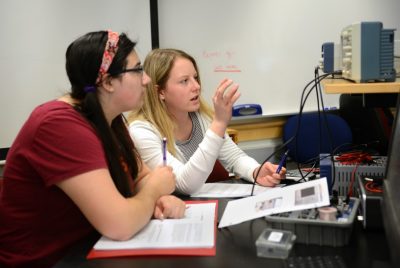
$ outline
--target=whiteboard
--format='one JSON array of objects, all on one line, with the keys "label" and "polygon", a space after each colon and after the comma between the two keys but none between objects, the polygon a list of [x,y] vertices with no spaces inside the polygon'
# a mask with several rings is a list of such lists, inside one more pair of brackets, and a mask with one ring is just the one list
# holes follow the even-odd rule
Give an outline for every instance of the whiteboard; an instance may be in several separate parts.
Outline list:
[{"label": "whiteboard", "polygon": [[70,86],[65,69],[65,53],[69,44],[77,38],[87,32],[110,29],[120,32],[125,32],[132,40],[139,41],[136,50],[142,60],[151,49],[150,9],[149,0],[36,0],[32,1],[18,0],[0,0],[0,31],[1,35],[0,50],[0,75],[1,79],[0,100],[0,148],[10,147],[19,130],[31,112],[37,105],[58,97],[69,90]]},{"label": "whiteboard", "polygon": [[[265,116],[283,115],[297,113],[299,109],[301,93],[306,84],[314,78],[314,68],[318,65],[321,53],[321,45],[325,42],[340,43],[340,32],[345,26],[362,21],[382,21],[385,29],[396,28],[400,31],[400,1],[396,0],[341,0],[333,1],[319,0],[200,0],[169,0],[159,2],[160,47],[179,48],[194,56],[198,63],[204,96],[211,104],[211,98],[219,81],[225,77],[231,78],[240,85],[241,97],[236,104],[256,103],[261,105]],[[339,95],[329,95],[323,94],[325,107],[338,107]],[[306,111],[316,110],[316,99],[314,93],[307,102]],[[395,38],[399,39],[399,32],[395,33]]]}]

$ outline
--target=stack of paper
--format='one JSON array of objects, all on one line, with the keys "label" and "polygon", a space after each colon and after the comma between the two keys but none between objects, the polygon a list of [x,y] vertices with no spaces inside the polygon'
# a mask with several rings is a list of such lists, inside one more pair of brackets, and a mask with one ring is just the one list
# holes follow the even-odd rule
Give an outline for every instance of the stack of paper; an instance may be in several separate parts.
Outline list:
[{"label": "stack of paper", "polygon": [[188,255],[213,256],[216,252],[215,244],[216,240],[216,226],[217,200],[212,200],[208,201],[187,201],[187,207],[184,218],[180,219],[151,220],[149,224],[128,241],[115,241],[103,236],[94,246],[87,257],[87,259],[123,256],[148,255]]}]

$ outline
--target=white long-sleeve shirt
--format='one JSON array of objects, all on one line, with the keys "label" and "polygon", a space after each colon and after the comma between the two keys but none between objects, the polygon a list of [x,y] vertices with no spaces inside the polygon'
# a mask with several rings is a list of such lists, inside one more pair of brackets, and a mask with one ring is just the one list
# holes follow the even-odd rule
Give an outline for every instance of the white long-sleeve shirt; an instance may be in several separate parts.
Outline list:
[{"label": "white long-sleeve shirt", "polygon": [[[198,190],[204,184],[212,170],[217,158],[227,170],[235,174],[252,182],[253,181],[253,172],[260,164],[255,160],[243,152],[231,139],[227,134],[222,138],[209,129],[210,122],[206,117],[196,113],[199,120],[202,132],[204,137],[198,148],[187,162],[181,150],[175,145],[177,156],[175,157],[171,154],[167,152],[167,165],[171,166],[176,177],[176,188],[179,192],[190,195]],[[129,127],[129,131],[137,149],[143,160],[152,169],[163,164],[162,141],[163,137],[153,125],[147,121],[140,121],[138,120],[131,123]]]}]

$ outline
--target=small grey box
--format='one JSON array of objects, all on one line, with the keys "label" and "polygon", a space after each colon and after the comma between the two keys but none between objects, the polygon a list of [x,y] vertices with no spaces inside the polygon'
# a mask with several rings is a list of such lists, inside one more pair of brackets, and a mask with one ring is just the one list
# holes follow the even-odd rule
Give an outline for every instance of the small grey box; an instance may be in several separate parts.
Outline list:
[{"label": "small grey box", "polygon": [[266,228],[259,236],[256,242],[257,252],[257,256],[260,257],[286,259],[288,256],[292,247],[296,237],[291,231],[281,230]]}]

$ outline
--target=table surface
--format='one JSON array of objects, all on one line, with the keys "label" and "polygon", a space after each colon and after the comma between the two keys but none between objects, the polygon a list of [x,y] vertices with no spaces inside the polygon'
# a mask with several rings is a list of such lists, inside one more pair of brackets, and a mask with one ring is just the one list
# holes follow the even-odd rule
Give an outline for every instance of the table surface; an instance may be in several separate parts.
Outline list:
[{"label": "table surface", "polygon": [[[240,224],[217,230],[216,256],[208,257],[174,256],[154,256],[132,257],[86,260],[86,256],[96,241],[94,240],[88,240],[77,246],[59,262],[54,266],[55,268],[78,267],[111,267],[115,268],[136,267],[156,268],[165,267],[174,267],[174,266],[195,268],[210,267],[241,267],[239,268],[256,267],[294,267],[288,265],[288,260],[257,257],[255,242],[260,234],[268,226],[264,218],[261,218]],[[349,244],[342,247],[338,247],[310,245],[296,243],[290,253],[289,258],[304,256],[339,256],[348,268],[356,267],[373,268],[390,267],[388,248],[385,235],[383,230],[364,230],[360,222],[355,222],[351,235]],[[220,198],[218,208],[218,218],[220,218],[228,200]]]}]

